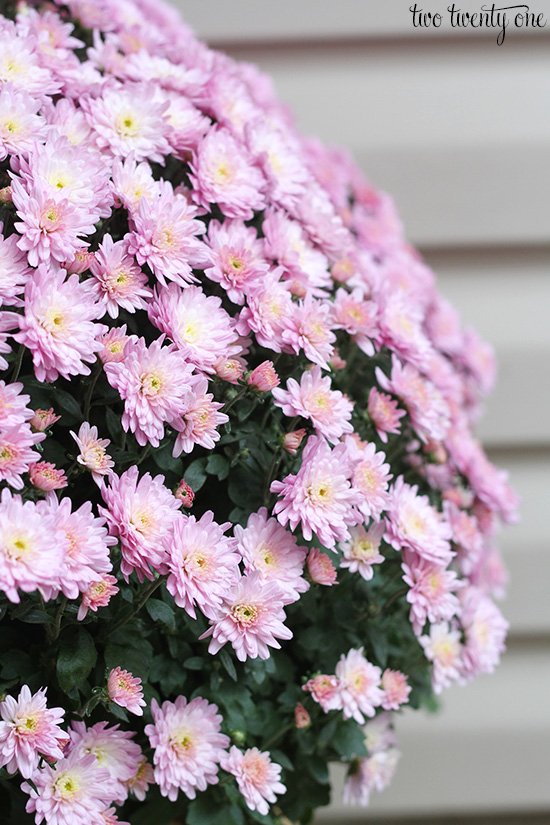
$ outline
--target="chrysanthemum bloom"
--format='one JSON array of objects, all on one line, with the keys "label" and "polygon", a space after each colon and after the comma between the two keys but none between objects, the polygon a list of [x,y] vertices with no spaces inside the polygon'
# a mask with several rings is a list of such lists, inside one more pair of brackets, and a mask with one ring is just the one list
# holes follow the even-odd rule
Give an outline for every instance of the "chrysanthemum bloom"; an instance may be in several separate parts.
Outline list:
[{"label": "chrysanthemum bloom", "polygon": [[477,566],[483,550],[483,537],[476,516],[472,515],[461,509],[452,500],[445,500],[443,504],[443,510],[446,518],[451,527],[453,541],[458,547],[457,559],[461,572],[469,576]]},{"label": "chrysanthemum bloom", "polygon": [[106,451],[106,449],[111,442],[107,439],[99,438],[97,426],[92,426],[87,422],[83,422],[80,427],[77,435],[72,430],[70,433],[78,445],[80,452],[76,459],[78,463],[90,470],[91,470],[94,481],[99,485],[101,485],[103,477],[109,475],[113,472],[114,462]]},{"label": "chrysanthemum bloom", "polygon": [[398,408],[397,402],[388,395],[380,392],[373,386],[369,393],[367,408],[368,413],[374,424],[378,435],[383,442],[387,444],[388,438],[388,434],[396,434],[400,432],[401,428],[400,419],[406,415],[406,411]]},{"label": "chrysanthemum bloom", "polygon": [[213,619],[224,598],[228,597],[239,578],[239,555],[236,550],[236,539],[227,537],[223,535],[232,525],[228,522],[219,525],[214,520],[213,511],[208,511],[198,520],[193,516],[179,515],[173,526],[173,532],[164,543],[169,557],[168,566],[170,573],[166,583],[168,591],[173,595],[175,603],[195,619],[195,605],[209,618]]},{"label": "chrysanthemum bloom", "polygon": [[99,148],[111,152],[113,156],[125,158],[131,153],[137,162],[145,159],[158,163],[164,163],[164,156],[170,154],[170,146],[166,138],[168,126],[165,114],[168,103],[155,99],[155,88],[153,84],[139,83],[122,86],[106,86],[102,96],[94,98],[86,97],[80,101],[85,110],[88,121],[94,132],[94,138]]},{"label": "chrysanthemum bloom", "polygon": [[400,475],[390,491],[391,499],[387,508],[386,527],[386,539],[397,551],[404,548],[412,550],[429,563],[446,567],[454,555],[450,545],[451,528],[442,515],[431,506],[427,496],[418,496],[418,486],[409,486]]},{"label": "chrysanthemum bloom", "polygon": [[133,217],[133,232],[127,237],[129,253],[135,254],[139,265],[148,264],[161,285],[166,286],[167,280],[172,281],[181,287],[197,280],[192,271],[193,267],[204,267],[209,260],[208,249],[196,236],[205,232],[205,227],[202,221],[196,219],[197,207],[191,205],[183,195],[174,194],[170,184],[166,181],[158,195],[150,199],[142,198]]},{"label": "chrysanthemum bloom", "polygon": [[12,348],[7,339],[12,336],[12,331],[19,326],[20,320],[20,316],[13,312],[4,311],[0,311],[0,370],[6,370],[9,366],[8,361],[2,356],[11,352]]},{"label": "chrysanthemum bloom", "polygon": [[147,276],[137,265],[133,257],[127,253],[128,245],[125,240],[114,242],[110,235],[106,233],[90,264],[90,269],[95,280],[91,282],[97,299],[103,304],[111,318],[117,318],[121,307],[132,314],[138,309],[145,309],[147,305],[146,299],[152,296],[152,290],[146,285],[148,280]]},{"label": "chrysanthemum bloom", "polygon": [[308,170],[304,162],[302,149],[293,131],[281,122],[274,123],[258,118],[244,131],[249,148],[260,164],[269,183],[268,191],[270,200],[291,210],[299,197],[305,194],[310,178]]},{"label": "chrysanthemum bloom", "polygon": [[268,803],[276,803],[276,795],[286,793],[286,788],[280,781],[281,766],[272,762],[268,752],[262,752],[257,748],[251,748],[243,752],[235,746],[232,746],[227,754],[223,756],[221,763],[222,768],[235,776],[240,791],[244,798],[249,809],[256,810],[261,814],[266,815],[270,812]]},{"label": "chrysanthemum bloom", "polygon": [[354,466],[352,481],[353,488],[360,492],[363,497],[358,507],[365,520],[372,519],[378,521],[383,511],[387,509],[390,498],[388,491],[389,481],[394,477],[389,471],[391,466],[385,462],[387,456],[382,452],[376,452],[376,447],[374,443],[357,442],[355,438],[346,436],[345,443]]},{"label": "chrysanthemum bloom", "polygon": [[163,346],[164,335],[147,345],[143,338],[128,343],[125,348],[123,362],[107,362],[104,367],[109,384],[117,389],[125,403],[122,421],[124,430],[133,432],[139,444],[143,446],[148,443],[157,448],[164,435],[164,424],[172,421],[182,414],[190,387],[192,368],[182,353],[178,351],[174,345]]},{"label": "chrysanthemum bloom", "polygon": [[310,714],[299,701],[296,705],[294,713],[295,719],[295,725],[297,729],[304,729],[310,727],[311,723]]},{"label": "chrysanthemum bloom", "polygon": [[244,375],[244,367],[238,360],[229,358],[230,359],[219,359],[214,365],[214,370],[217,377],[232,384],[238,384],[239,380]]},{"label": "chrysanthemum bloom", "polygon": [[190,508],[192,505],[195,495],[195,494],[191,487],[182,479],[174,492],[174,496],[180,501],[183,507]]},{"label": "chrysanthemum bloom", "polygon": [[239,334],[246,336],[252,331],[259,345],[278,352],[291,350],[289,345],[284,342],[282,336],[288,321],[294,311],[294,307],[288,285],[281,281],[282,267],[276,267],[258,283],[250,287],[247,296],[247,304],[240,313],[238,325]]},{"label": "chrysanthemum bloom", "polygon": [[51,761],[63,758],[62,746],[70,738],[59,726],[63,721],[65,711],[61,708],[46,708],[46,688],[42,688],[32,695],[28,685],[23,685],[17,699],[7,695],[0,705],[0,767],[5,767],[9,774],[18,770],[24,778],[31,778],[38,766],[40,755]]},{"label": "chrysanthemum bloom", "polygon": [[417,304],[413,304],[403,290],[391,287],[384,290],[380,300],[379,323],[383,343],[405,361],[414,364],[418,369],[422,370],[432,351],[432,346],[422,327],[425,312]]},{"label": "chrysanthemum bloom", "polygon": [[17,246],[18,235],[15,233],[5,238],[2,232],[4,223],[0,222],[0,300],[3,305],[10,305],[17,306],[32,271],[27,265],[26,255]]},{"label": "chrysanthemum bloom", "polygon": [[152,766],[144,755],[141,760],[134,776],[125,782],[128,792],[132,794],[139,800],[144,802],[149,786],[154,783],[154,772]]},{"label": "chrysanthemum bloom", "polygon": [[215,619],[211,621],[211,627],[200,638],[212,636],[208,649],[210,653],[215,654],[229,641],[233,647],[239,660],[244,662],[247,657],[266,659],[270,657],[269,647],[280,648],[279,639],[292,639],[292,632],[284,625],[285,615],[284,611],[285,595],[277,584],[263,581],[259,571],[255,571],[246,576],[243,576],[233,588],[229,597],[225,598],[221,607],[217,610]]},{"label": "chrysanthemum bloom", "polygon": [[133,676],[130,672],[118,666],[110,671],[107,684],[107,692],[110,700],[121,707],[125,708],[135,715],[142,716],[144,711],[141,709],[147,705],[143,698],[143,690],[141,686],[142,679]]},{"label": "chrysanthemum bloom", "polygon": [[388,749],[397,745],[397,740],[392,723],[394,714],[387,712],[380,712],[373,718],[368,720],[363,728],[364,738],[364,743],[369,755]]},{"label": "chrysanthemum bloom", "polygon": [[34,772],[32,779],[34,787],[26,783],[22,783],[22,790],[31,796],[26,805],[26,813],[35,813],[35,823],[41,823],[44,819],[48,825],[73,825],[84,821],[88,825],[106,825],[102,812],[112,801],[108,796],[110,788],[108,771],[95,766],[96,758],[92,752],[82,756],[77,751],[71,751],[66,757],[59,759],[54,767],[47,765],[40,770]]},{"label": "chrysanthemum bloom", "polygon": [[40,511],[33,501],[23,502],[19,495],[12,496],[11,491],[3,489],[0,501],[0,588],[11,602],[20,603],[19,589],[26,593],[54,587],[58,584],[58,573],[67,549],[67,542],[57,529],[51,517]]},{"label": "chrysanthemum bloom", "polygon": [[17,426],[33,418],[33,411],[27,406],[30,400],[30,396],[20,393],[23,388],[23,384],[19,382],[6,384],[4,380],[0,380],[0,427],[7,428]]},{"label": "chrysanthemum bloom", "polygon": [[356,803],[363,806],[368,805],[371,789],[381,791],[385,789],[391,781],[401,755],[395,747],[383,751],[379,751],[371,756],[354,760],[352,770],[348,775],[344,789],[344,804],[351,804]]},{"label": "chrysanthemum bloom", "polygon": [[235,525],[234,534],[238,542],[238,549],[243,558],[245,573],[250,573],[255,570],[259,571],[262,580],[275,582],[285,594],[285,603],[289,604],[297,600],[300,594],[308,590],[308,584],[303,577],[303,567],[306,554],[306,547],[299,547],[294,536],[279,524],[275,518],[267,518],[267,508],[263,507],[249,516],[246,528]]},{"label": "chrysanthemum bloom", "polygon": [[463,647],[461,643],[461,631],[456,625],[445,622],[430,625],[429,635],[420,636],[419,641],[423,648],[426,658],[433,664],[432,679],[432,685],[434,692],[438,694],[456,682],[460,682],[462,678],[462,657]]},{"label": "chrysanthemum bloom", "polygon": [[283,436],[283,449],[291,455],[295,455],[297,452],[307,431],[303,428],[287,433]]},{"label": "chrysanthemum bloom", "polygon": [[408,685],[408,679],[407,675],[399,671],[393,670],[386,668],[382,674],[381,683],[383,694],[381,705],[384,710],[397,710],[403,704],[409,701],[408,698],[412,688]]},{"label": "chrysanthemum bloom", "polygon": [[75,375],[90,375],[90,369],[85,362],[93,362],[100,347],[95,336],[106,328],[92,322],[100,315],[88,282],[80,283],[77,274],[65,279],[64,270],[55,271],[40,265],[25,289],[25,314],[20,317],[20,332],[13,337],[32,352],[35,375],[38,381],[54,382],[60,374],[67,379]]},{"label": "chrysanthemum bloom", "polygon": [[68,482],[63,469],[56,468],[55,464],[45,461],[41,461],[29,465],[29,478],[32,485],[41,490],[47,492],[63,488],[67,486]]},{"label": "chrysanthemum bloom", "polygon": [[205,699],[198,697],[189,702],[182,696],[178,696],[174,702],[166,701],[160,707],[153,697],[151,707],[154,723],[144,728],[154,750],[154,776],[161,793],[172,801],[176,800],[180,789],[189,799],[194,799],[198,790],[205,790],[208,784],[217,784],[219,765],[230,738],[220,732],[222,718],[216,705],[208,703]]},{"label": "chrysanthemum bloom", "polygon": [[463,582],[458,579],[456,572],[428,562],[420,558],[416,554],[405,551],[404,555],[403,572],[403,579],[410,589],[407,595],[407,601],[411,604],[410,619],[415,633],[419,636],[426,621],[437,622],[450,619],[459,613],[459,600],[453,591],[459,590],[463,586]]},{"label": "chrysanthemum bloom", "polygon": [[211,261],[205,268],[205,275],[213,281],[218,283],[225,289],[230,300],[239,305],[244,304],[245,295],[251,286],[258,283],[269,270],[269,265],[263,255],[263,246],[254,228],[246,226],[241,220],[227,220],[222,224],[213,219],[208,226],[208,236],[204,241],[209,244]]},{"label": "chrysanthemum bloom", "polygon": [[186,359],[202,371],[210,373],[214,372],[214,366],[220,357],[228,357],[239,352],[235,343],[237,336],[234,330],[234,322],[228,314],[221,306],[221,298],[212,295],[207,296],[200,287],[190,286],[183,290],[174,284],[159,291],[149,306],[149,316],[152,323],[172,340]]},{"label": "chrysanthemum bloom", "polygon": [[261,392],[268,392],[277,387],[280,381],[272,361],[266,360],[253,370],[247,377],[247,382],[249,386]]},{"label": "chrysanthemum bloom", "polygon": [[226,217],[235,218],[252,219],[255,211],[262,211],[265,207],[264,191],[266,183],[263,175],[250,157],[245,146],[234,138],[230,131],[220,126],[213,126],[199,145],[192,162],[190,179],[193,185],[193,197],[198,204],[209,208],[211,203],[216,203]]},{"label": "chrysanthemum bloom", "polygon": [[286,321],[282,334],[283,341],[298,355],[303,350],[306,358],[325,369],[329,369],[328,361],[331,357],[336,336],[332,331],[330,317],[331,311],[329,303],[313,298],[309,292],[301,303],[294,307],[294,312]]},{"label": "chrysanthemum bloom", "polygon": [[392,358],[392,366],[391,379],[386,376],[378,366],[375,370],[376,378],[382,389],[393,393],[402,399],[409,412],[412,424],[419,438],[424,441],[431,439],[439,441],[444,439],[449,429],[450,423],[450,413],[448,405],[440,391],[427,379],[422,376],[415,367],[410,364],[403,365],[395,355]]},{"label": "chrysanthemum bloom", "polygon": [[482,673],[492,673],[500,660],[500,655],[505,649],[505,640],[509,625],[499,609],[491,599],[476,587],[469,586],[463,590],[460,620],[464,633],[463,664],[463,673],[470,679]]},{"label": "chrysanthemum bloom", "polygon": [[178,517],[180,503],[164,485],[164,478],[161,474],[153,477],[147,472],[140,480],[138,466],[133,466],[119,477],[114,474],[110,477],[110,485],[101,487],[102,495],[107,507],[98,507],[99,511],[106,517],[111,534],[119,537],[122,555],[121,570],[126,579],[135,570],[139,580],[143,581],[144,576],[152,580],[151,567],[159,572],[165,569],[167,561],[167,553],[161,542],[171,534],[174,522]]},{"label": "chrysanthemum bloom", "polygon": [[334,319],[336,328],[344,329],[353,339],[359,348],[369,356],[375,355],[373,341],[378,341],[379,333],[377,321],[377,306],[374,301],[366,300],[361,290],[357,288],[351,293],[344,289],[337,289],[333,306]]},{"label": "chrysanthemum bloom", "polygon": [[350,422],[353,409],[353,403],[339,391],[331,389],[331,376],[322,376],[321,368],[317,365],[312,369],[303,373],[299,383],[293,378],[288,378],[286,390],[278,388],[273,391],[274,403],[281,407],[286,416],[291,417],[300,416],[310,419],[319,435],[323,436],[330,442],[334,444],[346,433],[351,433],[353,428]]},{"label": "chrysanthemum bloom", "polygon": [[335,675],[319,674],[305,683],[302,688],[305,691],[311,693],[312,697],[322,707],[325,712],[336,709],[341,709],[342,705],[340,695],[340,684],[338,679]]},{"label": "chrysanthemum bloom", "polygon": [[21,489],[25,486],[21,475],[27,472],[40,456],[33,448],[39,442],[45,437],[45,433],[33,432],[28,423],[22,422],[16,425],[4,428],[0,423],[0,481],[5,481],[16,489]]},{"label": "chrysanthemum bloom", "polygon": [[301,298],[307,293],[317,297],[325,297],[332,285],[328,268],[328,260],[321,250],[312,244],[303,225],[297,221],[290,219],[284,211],[269,209],[266,212],[262,228],[265,235],[265,256],[283,266],[283,277],[288,281],[291,292]]},{"label": "chrysanthemum bloom", "polygon": [[33,430],[39,432],[43,432],[61,418],[61,416],[55,414],[53,408],[46,410],[38,408],[34,412],[34,414],[29,423]]},{"label": "chrysanthemum bloom", "polygon": [[23,91],[17,91],[8,83],[3,83],[0,89],[0,161],[3,161],[10,154],[20,155],[28,153],[33,147],[35,141],[41,141],[44,136],[45,119],[37,113],[41,106],[40,101]]},{"label": "chrysanthemum bloom", "polygon": [[303,452],[301,467],[296,475],[289,475],[282,481],[274,481],[271,485],[271,492],[283,494],[281,498],[276,502],[273,511],[284,526],[288,523],[293,531],[300,523],[305,540],[310,540],[314,532],[326,547],[333,548],[336,542],[346,540],[349,536],[349,527],[361,520],[356,508],[362,499],[362,494],[351,489],[350,478],[352,471],[345,445],[339,444],[332,450],[324,439],[311,435]]},{"label": "chrysanthemum bloom", "polygon": [[326,586],[331,586],[337,582],[337,571],[328,555],[322,552],[316,547],[310,549],[307,558],[307,566],[309,575],[314,583]]},{"label": "chrysanthemum bloom", "polygon": [[124,325],[121,327],[112,327],[109,331],[98,336],[98,341],[100,348],[98,353],[99,357],[103,364],[110,363],[118,363],[124,360],[126,345],[131,341],[133,342],[137,340],[137,336],[131,336],[126,334],[127,327]]},{"label": "chrysanthemum bloom", "polygon": [[70,753],[76,753],[82,758],[91,752],[95,757],[94,768],[102,773],[105,768],[108,773],[108,779],[104,781],[104,793],[107,801],[120,803],[124,802],[128,794],[126,784],[135,774],[143,755],[140,746],[132,740],[134,732],[120,730],[119,725],[108,727],[108,723],[104,721],[89,727],[83,722],[72,722],[69,731],[71,740],[70,747]]},{"label": "chrysanthemum bloom", "polygon": [[195,375],[190,382],[190,390],[186,397],[185,404],[181,414],[171,422],[171,426],[178,432],[173,449],[173,456],[177,457],[183,452],[188,453],[192,451],[197,444],[208,449],[214,449],[216,443],[220,437],[218,426],[227,422],[229,418],[226,414],[220,411],[224,405],[220,402],[216,402],[212,393],[207,393],[208,381],[204,375]]},{"label": "chrysanthemum bloom", "polygon": [[77,251],[76,251],[72,260],[66,261],[62,263],[62,268],[66,269],[68,274],[81,274],[90,268],[92,263],[95,259],[95,254],[83,248]]},{"label": "chrysanthemum bloom", "polygon": [[368,662],[363,655],[363,648],[359,649],[350,649],[347,655],[342,655],[336,667],[335,674],[339,682],[339,694],[344,718],[353,718],[360,724],[364,724],[365,720],[364,716],[373,717],[377,709],[383,702],[383,693],[380,687],[382,669]]},{"label": "chrysanthemum bloom", "polygon": [[350,537],[348,541],[341,542],[339,546],[343,553],[343,558],[340,564],[341,568],[347,568],[353,573],[357,572],[367,581],[371,580],[374,574],[373,565],[383,563],[385,558],[379,551],[380,545],[385,529],[384,524],[380,522],[370,526],[368,530],[362,524],[349,529]]},{"label": "chrysanthemum bloom", "polygon": [[86,616],[89,609],[96,613],[99,608],[108,604],[113,595],[120,591],[116,584],[117,580],[115,576],[107,574],[90,584],[87,590],[83,592],[81,605],[80,605],[77,617],[78,621],[83,620]]}]

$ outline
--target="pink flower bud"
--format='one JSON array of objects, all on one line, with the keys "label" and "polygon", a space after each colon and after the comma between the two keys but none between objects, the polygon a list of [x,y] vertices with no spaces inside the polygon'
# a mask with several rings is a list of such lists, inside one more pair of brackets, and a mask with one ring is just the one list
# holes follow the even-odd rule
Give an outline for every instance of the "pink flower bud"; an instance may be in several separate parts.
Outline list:
[{"label": "pink flower bud", "polygon": [[283,447],[285,451],[291,455],[295,455],[306,433],[304,428],[299,429],[288,433],[286,433],[283,438]]},{"label": "pink flower bud", "polygon": [[441,442],[432,441],[428,441],[424,446],[424,451],[432,456],[435,461],[440,464],[444,464],[447,460],[448,456],[447,452]]},{"label": "pink flower bud", "polygon": [[330,359],[329,358],[329,363],[332,369],[337,370],[344,369],[347,363],[344,359],[342,359],[337,350],[335,349]]},{"label": "pink flower bud", "polygon": [[146,702],[143,699],[143,692],[141,679],[133,676],[130,672],[123,670],[118,666],[111,670],[108,679],[107,691],[110,700],[121,707],[125,708],[130,712],[142,717],[143,713],[142,707],[146,706]]},{"label": "pink flower bud", "polygon": [[8,203],[12,202],[12,186],[8,186],[0,189],[0,203]]},{"label": "pink flower bud", "polygon": [[455,488],[447,488],[442,493],[442,498],[447,501],[453,502],[455,504],[459,507],[462,507],[462,495],[461,491]]},{"label": "pink flower bud", "polygon": [[90,266],[95,257],[94,252],[88,252],[84,247],[76,252],[72,261],[62,264],[69,274],[80,274],[90,268]]},{"label": "pink flower bud", "polygon": [[336,583],[337,577],[337,572],[332,562],[327,554],[323,553],[317,548],[312,548],[309,553],[307,559],[307,564],[310,577],[316,583],[327,586],[331,586]]},{"label": "pink flower bud", "polygon": [[239,361],[235,359],[219,359],[214,366],[216,375],[221,379],[233,384],[237,384],[239,380],[242,376],[244,371],[243,367]]},{"label": "pink flower bud", "polygon": [[303,283],[298,280],[299,279],[293,278],[289,283],[289,291],[295,296],[299,298],[303,298],[308,293]]},{"label": "pink flower bud", "polygon": [[174,493],[174,496],[181,502],[184,507],[189,508],[191,507],[194,499],[195,494],[190,486],[182,479]]},{"label": "pink flower bud", "polygon": [[40,409],[36,409],[33,417],[30,421],[31,427],[36,431],[43,432],[50,426],[60,419],[61,416],[56,415],[53,410],[53,407],[48,410]]},{"label": "pink flower bud", "polygon": [[296,728],[300,729],[304,729],[310,726],[311,722],[310,716],[308,712],[301,703],[297,703],[294,713],[295,715],[295,722]]},{"label": "pink flower bud", "polygon": [[348,258],[342,258],[335,262],[331,268],[331,275],[334,280],[339,283],[343,283],[347,282],[354,272],[355,268],[352,261]]},{"label": "pink flower bud", "polygon": [[271,390],[279,384],[280,380],[271,361],[265,361],[251,372],[247,379],[248,385],[262,392],[267,392]]},{"label": "pink flower bud", "polygon": [[29,466],[29,475],[31,483],[37,488],[46,492],[67,487],[67,480],[64,471],[56,468],[54,464],[44,461],[40,461]]}]

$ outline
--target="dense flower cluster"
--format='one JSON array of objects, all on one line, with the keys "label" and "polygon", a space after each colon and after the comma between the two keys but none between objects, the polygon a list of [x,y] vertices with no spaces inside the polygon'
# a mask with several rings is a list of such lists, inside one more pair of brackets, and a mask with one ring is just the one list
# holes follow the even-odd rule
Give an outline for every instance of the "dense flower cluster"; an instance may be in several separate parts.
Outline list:
[{"label": "dense flower cluster", "polygon": [[[438,293],[432,271],[406,242],[391,200],[368,184],[346,154],[299,136],[267,77],[200,44],[172,10],[152,0],[57,0],[8,3],[0,27],[0,615],[7,630],[0,645],[0,767],[23,792],[9,796],[13,820],[60,825],[116,823],[143,805],[140,821],[157,822],[159,793],[183,822],[192,804],[212,823],[240,825],[248,815],[267,817],[274,802],[291,819],[307,820],[312,807],[327,801],[321,764],[343,758],[350,766],[346,798],[364,804],[389,782],[398,758],[392,723],[404,703],[417,707],[447,686],[493,670],[503,650],[507,624],[494,601],[504,590],[505,574],[494,540],[499,521],[514,522],[518,503],[504,472],[491,465],[471,431],[495,376],[493,354]],[[316,759],[307,788],[291,769],[304,766]]]}]

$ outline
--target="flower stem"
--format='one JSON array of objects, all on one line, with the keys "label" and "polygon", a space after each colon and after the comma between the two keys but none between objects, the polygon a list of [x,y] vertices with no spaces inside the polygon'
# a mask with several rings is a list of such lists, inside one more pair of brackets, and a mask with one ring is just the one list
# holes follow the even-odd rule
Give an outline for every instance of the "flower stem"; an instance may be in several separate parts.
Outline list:
[{"label": "flower stem", "polygon": [[110,636],[129,621],[139,612],[146,602],[159,586],[168,578],[168,573],[151,582],[142,592],[138,602],[127,615],[118,621],[115,625],[111,627],[106,637]]},{"label": "flower stem", "polygon": [[88,386],[84,401],[84,409],[83,413],[84,421],[88,421],[92,397],[94,389],[102,369],[102,361],[98,358]]},{"label": "flower stem", "polygon": [[22,343],[18,350],[17,355],[14,361],[12,374],[10,378],[11,383],[15,382],[19,376],[26,347]]},{"label": "flower stem", "polygon": [[234,397],[224,404],[223,408],[224,414],[239,400],[244,396],[248,389],[248,386],[243,386],[237,393]]}]

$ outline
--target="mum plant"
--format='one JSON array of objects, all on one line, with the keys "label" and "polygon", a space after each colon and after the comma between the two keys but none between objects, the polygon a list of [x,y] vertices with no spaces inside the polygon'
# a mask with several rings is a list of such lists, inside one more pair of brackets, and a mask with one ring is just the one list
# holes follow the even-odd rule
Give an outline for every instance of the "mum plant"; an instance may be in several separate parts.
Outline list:
[{"label": "mum plant", "polygon": [[403,706],[431,706],[441,689],[493,670],[503,649],[507,625],[492,598],[502,591],[504,574],[494,539],[498,522],[514,520],[516,501],[503,472],[491,465],[472,433],[482,397],[494,382],[494,355],[437,291],[433,272],[405,240],[392,201],[367,183],[347,155],[300,136],[266,76],[202,45],[172,11],[153,0],[4,3],[0,26],[0,482],[1,697],[0,712],[1,822],[55,825],[180,822],[196,825],[305,822],[329,799],[328,762],[348,762],[347,798],[362,803],[389,782],[398,758],[393,722]]}]

